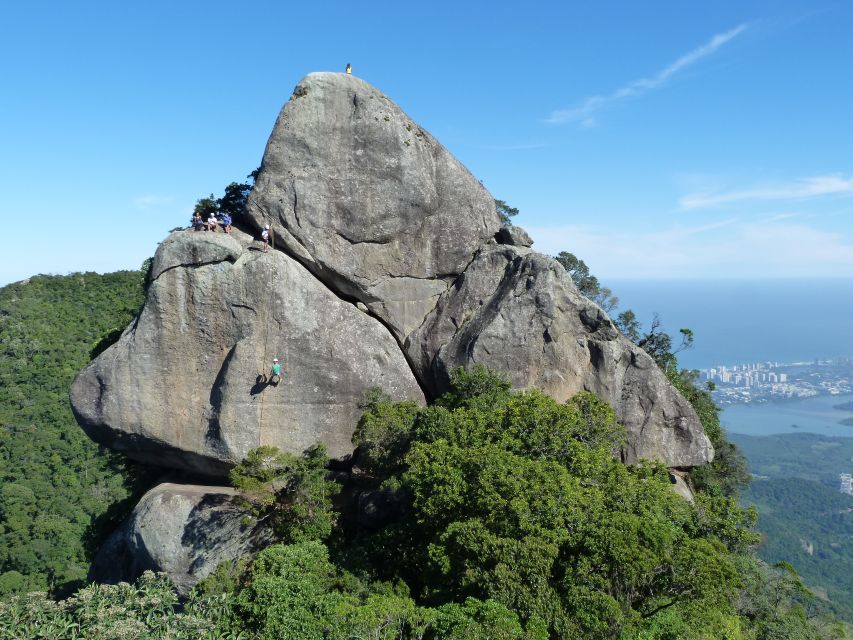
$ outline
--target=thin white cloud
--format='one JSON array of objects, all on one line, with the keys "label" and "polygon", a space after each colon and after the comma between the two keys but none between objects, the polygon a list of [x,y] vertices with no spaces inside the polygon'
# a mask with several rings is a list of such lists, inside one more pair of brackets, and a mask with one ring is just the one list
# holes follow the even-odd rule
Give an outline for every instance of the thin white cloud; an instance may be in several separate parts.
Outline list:
[{"label": "thin white cloud", "polygon": [[171,197],[165,196],[149,195],[145,195],[136,198],[133,200],[133,204],[137,209],[146,210],[165,205],[171,204],[173,200]]},{"label": "thin white cloud", "polygon": [[551,255],[567,250],[582,258],[600,279],[639,278],[739,278],[762,277],[853,277],[853,241],[841,234],[821,230],[809,225],[781,219],[750,222],[732,219],[710,225],[691,227],[676,226],[658,231],[624,229],[616,231],[605,227],[576,225],[528,228],[535,241],[534,249]]},{"label": "thin white cloud", "polygon": [[594,126],[597,112],[609,105],[618,101],[639,96],[647,92],[660,87],[685,68],[714,53],[721,47],[743,32],[749,27],[745,24],[741,24],[731,30],[714,36],[705,44],[693,50],[682,56],[653,76],[632,81],[608,95],[597,95],[589,97],[576,107],[562,110],[554,110],[545,121],[552,124],[560,124],[570,122],[578,122],[583,126]]},{"label": "thin white cloud", "polygon": [[801,179],[790,183],[753,188],[737,191],[696,194],[685,196],[678,202],[683,209],[696,209],[749,201],[767,201],[800,200],[832,195],[853,195],[853,177],[847,178],[836,175],[829,175]]}]

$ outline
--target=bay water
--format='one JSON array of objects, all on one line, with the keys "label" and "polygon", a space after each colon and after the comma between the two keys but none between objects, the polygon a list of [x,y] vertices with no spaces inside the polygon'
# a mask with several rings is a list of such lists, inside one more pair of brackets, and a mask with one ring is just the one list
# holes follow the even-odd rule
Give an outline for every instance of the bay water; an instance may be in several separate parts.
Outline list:
[{"label": "bay water", "polygon": [[[677,354],[681,367],[704,368],[771,361],[782,363],[806,362],[843,356],[853,356],[853,279],[797,280],[674,280],[640,281],[632,280],[605,282],[620,300],[619,310],[632,309],[647,328],[655,312],[659,315],[664,329],[675,336],[681,326],[693,329],[695,336],[694,347]],[[799,400],[727,406],[722,413],[722,422],[729,432],[753,435],[805,432],[831,436],[853,437],[853,427],[839,424],[841,420],[853,417],[853,412],[836,410],[833,406],[853,400],[853,396],[821,396]]]}]

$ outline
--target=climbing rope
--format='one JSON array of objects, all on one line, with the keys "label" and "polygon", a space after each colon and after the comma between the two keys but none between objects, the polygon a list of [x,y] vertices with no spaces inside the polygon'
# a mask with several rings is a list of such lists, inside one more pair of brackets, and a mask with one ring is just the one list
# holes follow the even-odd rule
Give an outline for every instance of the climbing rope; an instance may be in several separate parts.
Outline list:
[{"label": "climbing rope", "polygon": [[[266,369],[269,364],[268,355],[269,323],[269,308],[272,307],[273,317],[276,318],[276,300],[275,277],[275,269],[267,264],[268,278],[268,290],[271,297],[271,304],[267,305],[264,312],[264,341],[263,360],[261,372],[261,376],[266,376]],[[258,447],[263,446],[263,439],[262,435],[265,400],[265,393],[261,391],[258,431]],[[274,252],[274,236],[270,228],[270,243]],[[279,381],[281,380],[281,376],[279,376]]]}]

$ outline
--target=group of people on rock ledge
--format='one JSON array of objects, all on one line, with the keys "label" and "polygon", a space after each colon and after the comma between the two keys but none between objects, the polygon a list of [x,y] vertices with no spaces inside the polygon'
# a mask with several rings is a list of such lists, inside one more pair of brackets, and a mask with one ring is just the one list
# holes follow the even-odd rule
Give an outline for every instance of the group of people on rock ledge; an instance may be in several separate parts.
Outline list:
[{"label": "group of people on rock ledge", "polygon": [[[195,231],[204,231],[217,232],[218,227],[222,227],[224,233],[232,233],[232,216],[226,213],[219,216],[212,212],[209,215],[208,219],[205,221],[200,213],[196,212],[193,216],[189,227]],[[261,232],[261,240],[263,244],[263,252],[268,252],[270,240],[271,230],[269,224],[265,224]]]},{"label": "group of people on rock ledge", "polygon": [[231,233],[232,229],[232,217],[228,214],[223,214],[221,218],[211,211],[206,222],[198,212],[193,215],[191,222],[191,228],[197,231],[207,231],[216,232],[220,225],[225,233]]}]

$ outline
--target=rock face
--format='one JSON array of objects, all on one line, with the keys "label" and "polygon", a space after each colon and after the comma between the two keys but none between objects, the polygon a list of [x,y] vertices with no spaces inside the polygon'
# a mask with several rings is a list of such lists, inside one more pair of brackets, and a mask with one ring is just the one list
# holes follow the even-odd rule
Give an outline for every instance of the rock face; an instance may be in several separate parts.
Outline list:
[{"label": "rock face", "polygon": [[127,520],[114,532],[99,551],[90,571],[90,580],[105,583],[131,582],[147,570],[166,573],[182,594],[186,594],[197,582],[211,573],[219,563],[236,559],[252,553],[269,542],[266,533],[261,528],[242,526],[241,521],[245,513],[234,503],[235,490],[230,488],[163,483],[146,493]]},{"label": "rock face", "polygon": [[502,226],[496,234],[495,238],[498,244],[502,244],[523,247],[532,247],[533,241],[525,230],[513,225],[510,224]]},{"label": "rock face", "polygon": [[[396,398],[422,401],[445,390],[451,369],[481,363],[509,375],[517,388],[536,386],[562,401],[581,390],[590,390],[612,405],[629,432],[624,461],[655,458],[674,468],[701,465],[714,455],[696,414],[647,355],[620,334],[603,310],[582,296],[559,263],[528,248],[533,243],[522,228],[501,225],[491,196],[456,159],[374,87],[345,74],[322,73],[306,76],[282,111],[268,144],[242,229],[272,225],[275,249],[262,254],[247,234],[174,233],[158,248],[144,309],[122,337],[84,370],[72,385],[71,400],[77,418],[93,439],[147,462],[221,476],[253,447],[269,444],[294,453],[322,441],[334,458],[349,455],[360,402],[370,387],[379,386]],[[283,358],[283,380],[276,388],[264,383],[273,357]]]},{"label": "rock face", "polygon": [[[78,375],[71,388],[71,402],[78,420],[93,440],[149,463],[192,470],[210,475],[223,475],[252,448],[267,444],[296,454],[321,441],[335,458],[347,455],[352,449],[351,436],[360,414],[358,405],[370,387],[380,386],[394,396],[423,402],[423,395],[396,342],[380,322],[335,296],[300,264],[280,252],[243,250],[239,243],[223,235],[178,230],[159,246],[151,272],[158,276],[151,283],[142,312],[121,338]],[[282,381],[275,387],[260,377],[269,374],[274,356],[283,359]]]},{"label": "rock face", "polygon": [[516,388],[537,387],[562,402],[581,390],[591,391],[612,405],[628,432],[628,445],[622,458],[630,464],[641,458],[657,458],[672,468],[704,464],[714,453],[690,404],[674,389],[649,355],[622,336],[604,312],[579,293],[563,267],[552,259],[523,247],[501,245],[484,247],[422,325],[405,343],[411,360],[425,375],[432,396],[446,389],[450,370],[479,363],[508,374]]},{"label": "rock face", "polygon": [[302,80],[279,116],[266,148],[256,186],[249,199],[249,215],[258,228],[270,222],[279,243],[336,291],[361,301],[401,339],[418,326],[456,276],[462,272],[478,247],[493,236],[501,225],[491,196],[469,172],[430,135],[374,87],[351,75],[332,73],[312,73]]}]

